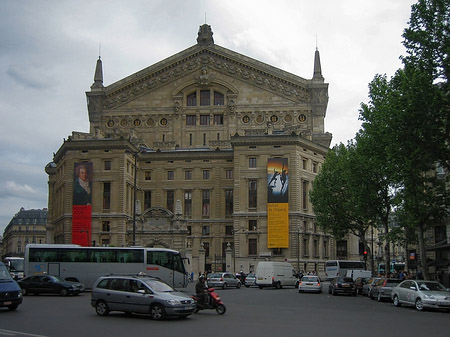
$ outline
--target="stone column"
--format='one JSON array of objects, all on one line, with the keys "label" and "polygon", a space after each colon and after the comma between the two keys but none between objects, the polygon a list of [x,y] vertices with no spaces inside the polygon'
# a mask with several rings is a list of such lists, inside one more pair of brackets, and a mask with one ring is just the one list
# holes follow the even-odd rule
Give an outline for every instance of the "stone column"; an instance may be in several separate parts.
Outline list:
[{"label": "stone column", "polygon": [[232,257],[233,251],[229,242],[228,242],[226,250],[225,249],[226,255],[226,269],[227,271],[231,270],[232,262]]}]

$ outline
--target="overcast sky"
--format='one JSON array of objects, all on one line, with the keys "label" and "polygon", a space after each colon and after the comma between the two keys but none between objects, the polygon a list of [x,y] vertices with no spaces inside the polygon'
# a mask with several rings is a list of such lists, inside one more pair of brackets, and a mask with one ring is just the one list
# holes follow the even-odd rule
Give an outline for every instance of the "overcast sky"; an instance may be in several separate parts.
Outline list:
[{"label": "overcast sky", "polygon": [[307,79],[312,78],[314,53],[317,45],[320,52],[322,73],[329,86],[329,101],[324,130],[333,133],[333,145],[353,139],[360,126],[358,119],[360,103],[368,101],[368,85],[376,73],[392,76],[401,65],[399,56],[405,54],[401,35],[409,20],[413,0],[296,0],[286,1],[264,0],[152,0],[130,0],[124,1],[104,0],[44,0],[38,1],[0,0],[0,236],[13,216],[23,207],[27,209],[47,207],[47,176],[44,169],[63,142],[74,131],[89,132],[85,92],[91,89],[97,57],[101,54],[105,87],[113,83],[195,44],[199,26],[207,22],[212,28],[216,44]]}]

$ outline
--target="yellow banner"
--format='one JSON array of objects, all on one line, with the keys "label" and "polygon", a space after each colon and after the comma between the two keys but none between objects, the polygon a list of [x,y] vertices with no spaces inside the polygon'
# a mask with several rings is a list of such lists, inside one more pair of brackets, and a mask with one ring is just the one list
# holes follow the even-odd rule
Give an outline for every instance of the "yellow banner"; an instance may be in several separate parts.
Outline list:
[{"label": "yellow banner", "polygon": [[289,203],[267,203],[268,225],[268,248],[289,248]]}]

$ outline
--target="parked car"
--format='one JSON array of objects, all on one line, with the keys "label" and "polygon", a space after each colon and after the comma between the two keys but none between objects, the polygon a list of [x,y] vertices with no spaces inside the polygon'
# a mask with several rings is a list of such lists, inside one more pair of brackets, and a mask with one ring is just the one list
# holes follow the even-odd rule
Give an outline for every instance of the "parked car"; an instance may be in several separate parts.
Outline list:
[{"label": "parked car", "polygon": [[328,290],[329,294],[335,295],[339,293],[343,293],[353,295],[351,296],[356,296],[356,290],[354,282],[352,278],[340,276],[335,278],[330,281],[329,288]]},{"label": "parked car", "polygon": [[77,282],[67,281],[60,277],[55,275],[43,274],[45,275],[34,275],[26,277],[18,281],[19,284],[22,290],[23,295],[34,294],[36,295],[44,293],[51,294],[59,294],[63,296],[73,295],[77,295],[85,290],[85,287],[83,283]]},{"label": "parked car", "polygon": [[370,298],[373,299],[377,299],[379,303],[380,302],[387,299],[387,300],[391,300],[391,294],[392,288],[396,286],[403,281],[400,279],[386,278],[382,278],[381,280],[377,282],[375,286],[371,289],[371,294]]},{"label": "parked car", "polygon": [[256,286],[256,274],[254,273],[250,273],[245,277],[244,284],[246,287],[255,286]]},{"label": "parked car", "polygon": [[241,286],[241,281],[237,278],[233,274],[228,272],[223,272],[225,273],[212,273],[207,275],[207,285],[210,287],[220,287],[224,289],[228,287],[233,287],[240,288]]},{"label": "parked car", "polygon": [[372,288],[376,283],[377,282],[382,278],[379,277],[373,277],[369,279],[366,284],[363,285],[362,290],[362,295],[365,296],[369,296],[370,298],[370,293]]},{"label": "parked car", "polygon": [[357,293],[358,294],[362,295],[362,291],[364,284],[368,284],[367,283],[370,278],[371,277],[359,277],[355,279],[355,286]]},{"label": "parked car", "polygon": [[442,308],[450,311],[450,290],[445,288],[443,285],[436,281],[416,280],[405,280],[392,289],[392,295],[393,304],[398,307],[403,304],[415,306],[417,310],[421,311],[427,308],[438,309]]},{"label": "parked car", "polygon": [[0,262],[0,307],[6,307],[10,310],[15,310],[22,302],[22,294],[21,289],[15,280],[14,280],[4,264]]},{"label": "parked car", "polygon": [[287,262],[267,261],[262,261],[258,263],[256,270],[256,283],[261,290],[264,287],[274,287],[280,289],[285,286],[289,286],[298,287],[298,275],[293,268],[291,264]]},{"label": "parked car", "polygon": [[177,316],[181,318],[187,317],[193,313],[196,307],[195,301],[189,296],[181,292],[177,291],[169,285],[159,279],[144,275],[110,275],[100,277],[95,283],[92,289],[91,298],[91,306],[95,308],[97,314],[101,316],[106,316],[112,311],[121,311],[127,313],[135,313],[150,314],[150,317],[155,320],[161,320],[168,316]]},{"label": "parked car", "polygon": [[319,277],[317,276],[312,275],[308,275],[302,277],[299,282],[298,289],[299,293],[304,292],[314,292],[321,293],[322,291],[322,283]]}]

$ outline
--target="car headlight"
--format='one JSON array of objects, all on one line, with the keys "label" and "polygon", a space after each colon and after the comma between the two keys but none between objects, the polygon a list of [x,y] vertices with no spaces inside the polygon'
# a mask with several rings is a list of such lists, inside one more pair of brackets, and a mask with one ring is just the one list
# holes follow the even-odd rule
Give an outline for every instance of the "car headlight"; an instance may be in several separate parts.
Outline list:
[{"label": "car headlight", "polygon": [[181,305],[181,302],[178,300],[170,299],[172,300],[167,300],[166,302],[170,305]]},{"label": "car headlight", "polygon": [[424,298],[427,299],[432,300],[436,300],[436,297],[433,295],[424,295]]}]

